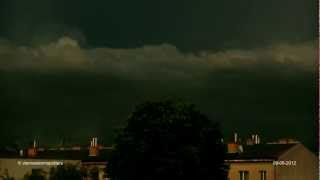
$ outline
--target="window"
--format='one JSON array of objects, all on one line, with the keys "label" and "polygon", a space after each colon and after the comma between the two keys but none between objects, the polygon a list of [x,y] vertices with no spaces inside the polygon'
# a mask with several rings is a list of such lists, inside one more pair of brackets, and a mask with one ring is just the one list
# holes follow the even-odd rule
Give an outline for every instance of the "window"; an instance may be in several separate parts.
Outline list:
[{"label": "window", "polygon": [[263,171],[260,171],[260,180],[267,180],[267,172],[265,170],[261,170]]},{"label": "window", "polygon": [[249,180],[249,171],[239,171],[239,176],[240,178],[238,179],[243,180]]}]

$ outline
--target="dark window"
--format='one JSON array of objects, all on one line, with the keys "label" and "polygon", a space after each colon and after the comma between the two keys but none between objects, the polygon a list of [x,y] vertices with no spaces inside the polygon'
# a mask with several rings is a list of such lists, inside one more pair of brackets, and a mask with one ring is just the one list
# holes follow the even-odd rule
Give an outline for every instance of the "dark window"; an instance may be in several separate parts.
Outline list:
[{"label": "dark window", "polygon": [[260,180],[267,180],[267,171],[263,170],[261,171],[260,172]]},{"label": "dark window", "polygon": [[242,180],[249,180],[249,171],[239,171],[239,179]]}]

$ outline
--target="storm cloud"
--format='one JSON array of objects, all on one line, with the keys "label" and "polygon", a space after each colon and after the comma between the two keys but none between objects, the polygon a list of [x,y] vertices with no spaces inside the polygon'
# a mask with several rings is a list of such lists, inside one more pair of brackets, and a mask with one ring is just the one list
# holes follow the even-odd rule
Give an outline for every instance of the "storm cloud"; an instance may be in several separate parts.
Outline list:
[{"label": "storm cloud", "polygon": [[297,71],[308,72],[313,71],[315,52],[315,45],[311,42],[291,44],[277,44],[266,47],[247,50],[237,49],[229,49],[221,51],[203,51],[196,53],[185,53],[180,51],[174,46],[169,44],[153,45],[146,45],[141,47],[128,49],[100,48],[82,48],[77,41],[69,37],[63,37],[55,41],[47,44],[38,45],[34,47],[12,45],[9,41],[0,40],[0,69],[7,70],[54,71],[60,69],[90,72],[109,73],[130,78],[146,79],[167,76],[170,78],[178,77],[185,78],[196,78],[217,70],[232,70],[236,69],[249,71],[261,68],[267,68],[278,69],[278,74],[291,73],[287,71]]},{"label": "storm cloud", "polygon": [[0,40],[0,70],[1,126],[2,137],[9,139],[13,137],[30,139],[36,135],[56,143],[61,136],[85,141],[88,136],[99,135],[107,143],[111,143],[114,130],[124,125],[125,120],[135,105],[146,100],[157,100],[165,98],[174,98],[183,99],[196,104],[200,110],[207,114],[212,120],[220,122],[225,135],[230,135],[233,131],[237,131],[244,136],[257,132],[268,138],[289,137],[298,138],[310,147],[314,147],[315,132],[312,130],[315,124],[314,118],[315,110],[315,47],[313,42],[295,43],[296,44],[280,43],[264,47],[248,49],[228,49],[216,51],[183,52],[173,45],[168,44],[152,45],[146,45],[134,48],[118,48],[98,47],[94,48],[82,47],[78,41],[66,36],[47,43],[30,46],[16,45],[13,41]]}]

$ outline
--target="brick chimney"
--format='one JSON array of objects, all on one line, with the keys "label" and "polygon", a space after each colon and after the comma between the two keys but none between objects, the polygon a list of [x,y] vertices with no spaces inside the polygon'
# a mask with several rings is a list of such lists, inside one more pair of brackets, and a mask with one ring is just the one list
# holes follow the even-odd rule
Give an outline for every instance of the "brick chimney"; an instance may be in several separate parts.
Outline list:
[{"label": "brick chimney", "polygon": [[228,153],[238,153],[239,151],[239,145],[234,143],[228,143],[227,145]]},{"label": "brick chimney", "polygon": [[252,133],[251,138],[247,139],[247,145],[253,145],[260,144],[261,143],[260,138],[261,137],[257,134],[253,134]]},{"label": "brick chimney", "polygon": [[236,133],[234,133],[233,142],[227,144],[227,147],[228,153],[239,153],[239,147],[238,134]]},{"label": "brick chimney", "polygon": [[94,157],[99,155],[99,151],[100,149],[97,142],[98,138],[96,137],[94,137],[90,142],[89,152],[89,156],[90,156]]},{"label": "brick chimney", "polygon": [[27,150],[27,156],[33,158],[31,157],[36,157],[37,155],[37,143],[36,139],[34,139],[32,147],[29,147]]}]

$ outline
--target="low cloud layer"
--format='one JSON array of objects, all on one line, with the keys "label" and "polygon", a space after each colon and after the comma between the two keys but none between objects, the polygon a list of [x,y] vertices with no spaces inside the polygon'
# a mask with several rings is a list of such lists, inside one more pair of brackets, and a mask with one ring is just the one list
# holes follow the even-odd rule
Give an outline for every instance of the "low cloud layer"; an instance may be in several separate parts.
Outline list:
[{"label": "low cloud layer", "polygon": [[[212,119],[221,123],[226,134],[237,131],[241,134],[256,132],[262,133],[268,137],[283,137],[292,136],[300,139],[312,147],[316,133],[310,130],[314,127],[315,71],[315,46],[310,42],[298,44],[276,44],[268,47],[253,49],[228,49],[216,52],[183,53],[173,46],[166,44],[129,49],[95,48],[91,49],[80,47],[78,42],[68,37],[63,37],[51,43],[35,46],[16,46],[11,41],[0,40],[0,97],[3,102],[0,106],[0,127],[15,127],[13,128],[3,128],[1,132],[3,137],[11,138],[28,132],[31,137],[35,135],[57,139],[57,134],[67,136],[78,136],[82,140],[93,134],[104,136],[106,142],[110,142],[114,128],[121,126],[132,109],[137,104],[149,99],[161,99],[169,97],[185,99],[195,104]],[[76,128],[82,132],[78,135],[70,135],[70,128]]]},{"label": "low cloud layer", "polygon": [[279,44],[268,47],[248,50],[234,49],[217,52],[201,52],[197,54],[186,54],[181,52],[174,46],[167,44],[152,46],[147,45],[140,48],[130,49],[117,49],[103,48],[85,49],[80,47],[77,41],[67,37],[63,37],[55,42],[35,47],[13,46],[10,42],[0,41],[0,70],[49,71],[58,70],[94,71],[102,73],[110,73],[131,78],[145,79],[164,76],[181,78],[196,77],[200,76],[212,71],[227,69],[229,70],[236,69],[248,70],[258,68],[279,68],[279,73],[290,71],[290,69],[308,72],[312,71],[314,64],[315,50],[312,43],[294,44]]}]

